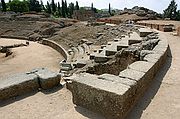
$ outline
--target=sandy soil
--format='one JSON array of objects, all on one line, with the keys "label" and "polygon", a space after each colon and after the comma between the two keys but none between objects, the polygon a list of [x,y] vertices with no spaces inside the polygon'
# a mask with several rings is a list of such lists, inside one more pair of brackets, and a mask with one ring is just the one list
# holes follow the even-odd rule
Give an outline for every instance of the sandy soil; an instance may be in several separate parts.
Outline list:
[{"label": "sandy soil", "polygon": [[[42,45],[31,41],[29,46],[14,48],[12,49],[13,53],[11,56],[7,57],[5,57],[5,54],[0,53],[0,76],[9,74],[13,73],[17,73],[29,71],[35,68],[45,67],[51,70],[55,71],[59,71],[59,60],[60,62],[63,58],[64,59],[58,52],[51,48],[47,46]],[[2,39],[1,37],[0,41],[0,45],[4,46],[5,45],[11,45],[20,43],[24,43],[27,42],[23,40],[7,39]]]},{"label": "sandy soil", "polygon": [[134,108],[130,114],[128,115],[127,119],[179,119],[180,117],[180,92],[179,94],[180,88],[180,73],[179,75],[180,69],[180,37],[173,36],[168,33],[162,33],[169,41],[170,50],[168,58],[165,65],[163,66],[161,70],[157,75],[154,81],[147,91],[143,97]]},{"label": "sandy soil", "polygon": [[75,106],[72,102],[72,96],[70,91],[69,91],[65,88],[57,88],[52,90],[44,92],[33,93],[28,95],[18,97],[14,99],[11,99],[5,102],[1,103],[0,104],[0,119],[90,119],[105,119],[99,115],[87,110],[88,109],[81,108],[83,107]]}]

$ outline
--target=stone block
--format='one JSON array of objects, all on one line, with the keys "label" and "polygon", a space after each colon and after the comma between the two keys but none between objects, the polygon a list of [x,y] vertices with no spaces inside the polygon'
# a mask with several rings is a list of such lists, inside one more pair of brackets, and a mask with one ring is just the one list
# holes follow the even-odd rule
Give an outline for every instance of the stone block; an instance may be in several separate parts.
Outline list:
[{"label": "stone block", "polygon": [[111,80],[106,80],[100,79],[96,76],[98,75],[86,74],[87,73],[83,74],[80,74],[77,76],[72,80],[72,84],[68,84],[68,87],[71,91],[73,96],[73,100],[74,104],[81,106],[97,113],[99,113],[105,116],[106,118],[111,119],[120,119],[125,117],[134,104],[134,102],[136,99],[135,95],[134,97],[134,92],[132,91],[130,86]]},{"label": "stone block", "polygon": [[145,56],[143,60],[151,63],[154,63],[154,69],[156,73],[160,68],[161,67],[162,55],[160,54],[154,53],[156,54],[149,54]]},{"label": "stone block", "polygon": [[0,101],[3,100],[16,96],[18,96],[26,93],[31,92],[36,90],[37,91],[39,87],[38,81],[38,77],[34,74],[30,74],[22,73],[20,74],[12,75],[5,77],[1,77],[0,80]]},{"label": "stone block", "polygon": [[146,78],[148,84],[150,81],[147,80],[149,80],[153,80],[156,73],[154,67],[153,68],[154,63],[147,62],[143,61],[137,61],[135,62],[130,65],[129,64],[129,68],[137,71],[144,72],[147,78],[147,79]]},{"label": "stone block", "polygon": [[145,73],[143,72],[138,71],[131,69],[127,69],[123,70],[122,72],[120,72],[119,76],[122,78],[127,78],[131,80],[133,80],[137,82],[137,88],[136,93],[137,97],[143,94],[147,87],[147,83],[145,82],[148,82],[149,78],[148,80],[147,77]]},{"label": "stone block", "polygon": [[139,32],[140,37],[145,37],[150,34],[154,32],[153,31],[149,29],[145,28],[141,28],[138,30]]},{"label": "stone block", "polygon": [[49,89],[54,87],[58,85],[59,85],[61,79],[61,75],[58,73],[53,72],[43,68],[41,69],[39,69],[34,72],[37,76],[38,76],[40,85],[42,89]]}]

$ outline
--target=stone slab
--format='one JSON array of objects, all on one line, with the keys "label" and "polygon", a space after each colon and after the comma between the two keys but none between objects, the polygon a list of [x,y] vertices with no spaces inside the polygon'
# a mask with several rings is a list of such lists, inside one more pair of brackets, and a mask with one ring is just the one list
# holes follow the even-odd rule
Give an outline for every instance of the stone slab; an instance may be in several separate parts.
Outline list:
[{"label": "stone slab", "polygon": [[138,29],[140,37],[145,37],[150,34],[154,32],[153,31],[149,29],[145,28],[141,28],[139,29]]},{"label": "stone slab", "polygon": [[61,75],[58,73],[53,72],[48,70],[44,68],[40,69],[39,69],[34,72],[37,76],[38,76],[40,85],[42,89],[49,89],[54,87],[58,85],[59,85],[61,79]]},{"label": "stone slab", "polygon": [[134,96],[133,98],[134,93],[135,92],[131,91],[131,87],[127,85],[125,85],[121,83],[108,80],[106,80],[98,79],[97,75],[95,75],[84,73],[86,74],[80,74],[77,76],[72,80],[72,84],[68,84],[68,88],[71,90],[73,96],[73,100],[74,104],[81,106],[97,113],[101,113],[103,115],[107,118],[112,119],[124,118],[124,116],[128,113],[129,109],[133,106],[134,100],[136,100]]},{"label": "stone slab", "polygon": [[16,96],[22,95],[22,94],[30,92],[37,90],[38,90],[39,86],[38,81],[38,77],[34,74],[30,74],[23,73],[19,74],[12,75],[5,77],[1,77],[0,80],[0,101],[3,100]]}]

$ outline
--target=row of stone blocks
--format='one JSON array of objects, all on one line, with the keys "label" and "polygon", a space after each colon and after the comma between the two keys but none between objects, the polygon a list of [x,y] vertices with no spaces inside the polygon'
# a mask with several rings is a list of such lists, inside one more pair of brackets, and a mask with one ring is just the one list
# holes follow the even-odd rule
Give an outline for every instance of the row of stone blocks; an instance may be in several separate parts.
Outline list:
[{"label": "row of stone blocks", "polygon": [[149,54],[144,57],[144,61],[139,61],[135,62],[132,64],[126,69],[121,72],[120,72],[119,76],[112,75],[110,74],[96,75],[84,73],[72,76],[70,79],[72,80],[72,83],[68,84],[68,89],[72,92],[74,105],[75,104],[84,107],[95,112],[99,113],[103,115],[108,119],[123,119],[137,102],[138,100],[148,87],[148,86],[154,78],[156,74],[163,64],[165,63],[167,55],[168,45],[167,41],[162,41],[162,39],[154,49],[153,48],[152,54]]},{"label": "row of stone blocks", "polygon": [[150,28],[159,30],[165,32],[172,32],[173,30],[173,25],[169,24],[170,25],[164,24],[156,24],[148,23],[138,22],[137,24],[149,27]]},{"label": "row of stone blocks", "polygon": [[61,77],[62,76],[58,73],[53,72],[43,68],[39,69],[36,69],[30,72],[17,74],[5,77],[1,77],[0,80],[0,102],[3,100],[13,97],[17,96],[34,91],[38,91],[40,88],[45,90],[48,89],[52,88],[55,86],[59,85]]}]

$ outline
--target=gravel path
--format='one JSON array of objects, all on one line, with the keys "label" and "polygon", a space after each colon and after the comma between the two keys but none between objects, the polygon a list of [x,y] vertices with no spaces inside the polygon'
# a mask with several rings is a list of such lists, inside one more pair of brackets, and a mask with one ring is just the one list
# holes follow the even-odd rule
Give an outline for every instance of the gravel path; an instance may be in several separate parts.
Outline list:
[{"label": "gravel path", "polygon": [[161,70],[157,75],[153,83],[149,88],[143,97],[128,116],[127,119],[179,119],[180,117],[180,67],[180,37],[170,35],[170,33],[162,33],[161,31],[161,35],[165,36],[168,40],[169,41],[170,51],[168,55],[168,58],[165,65],[163,66]]}]

